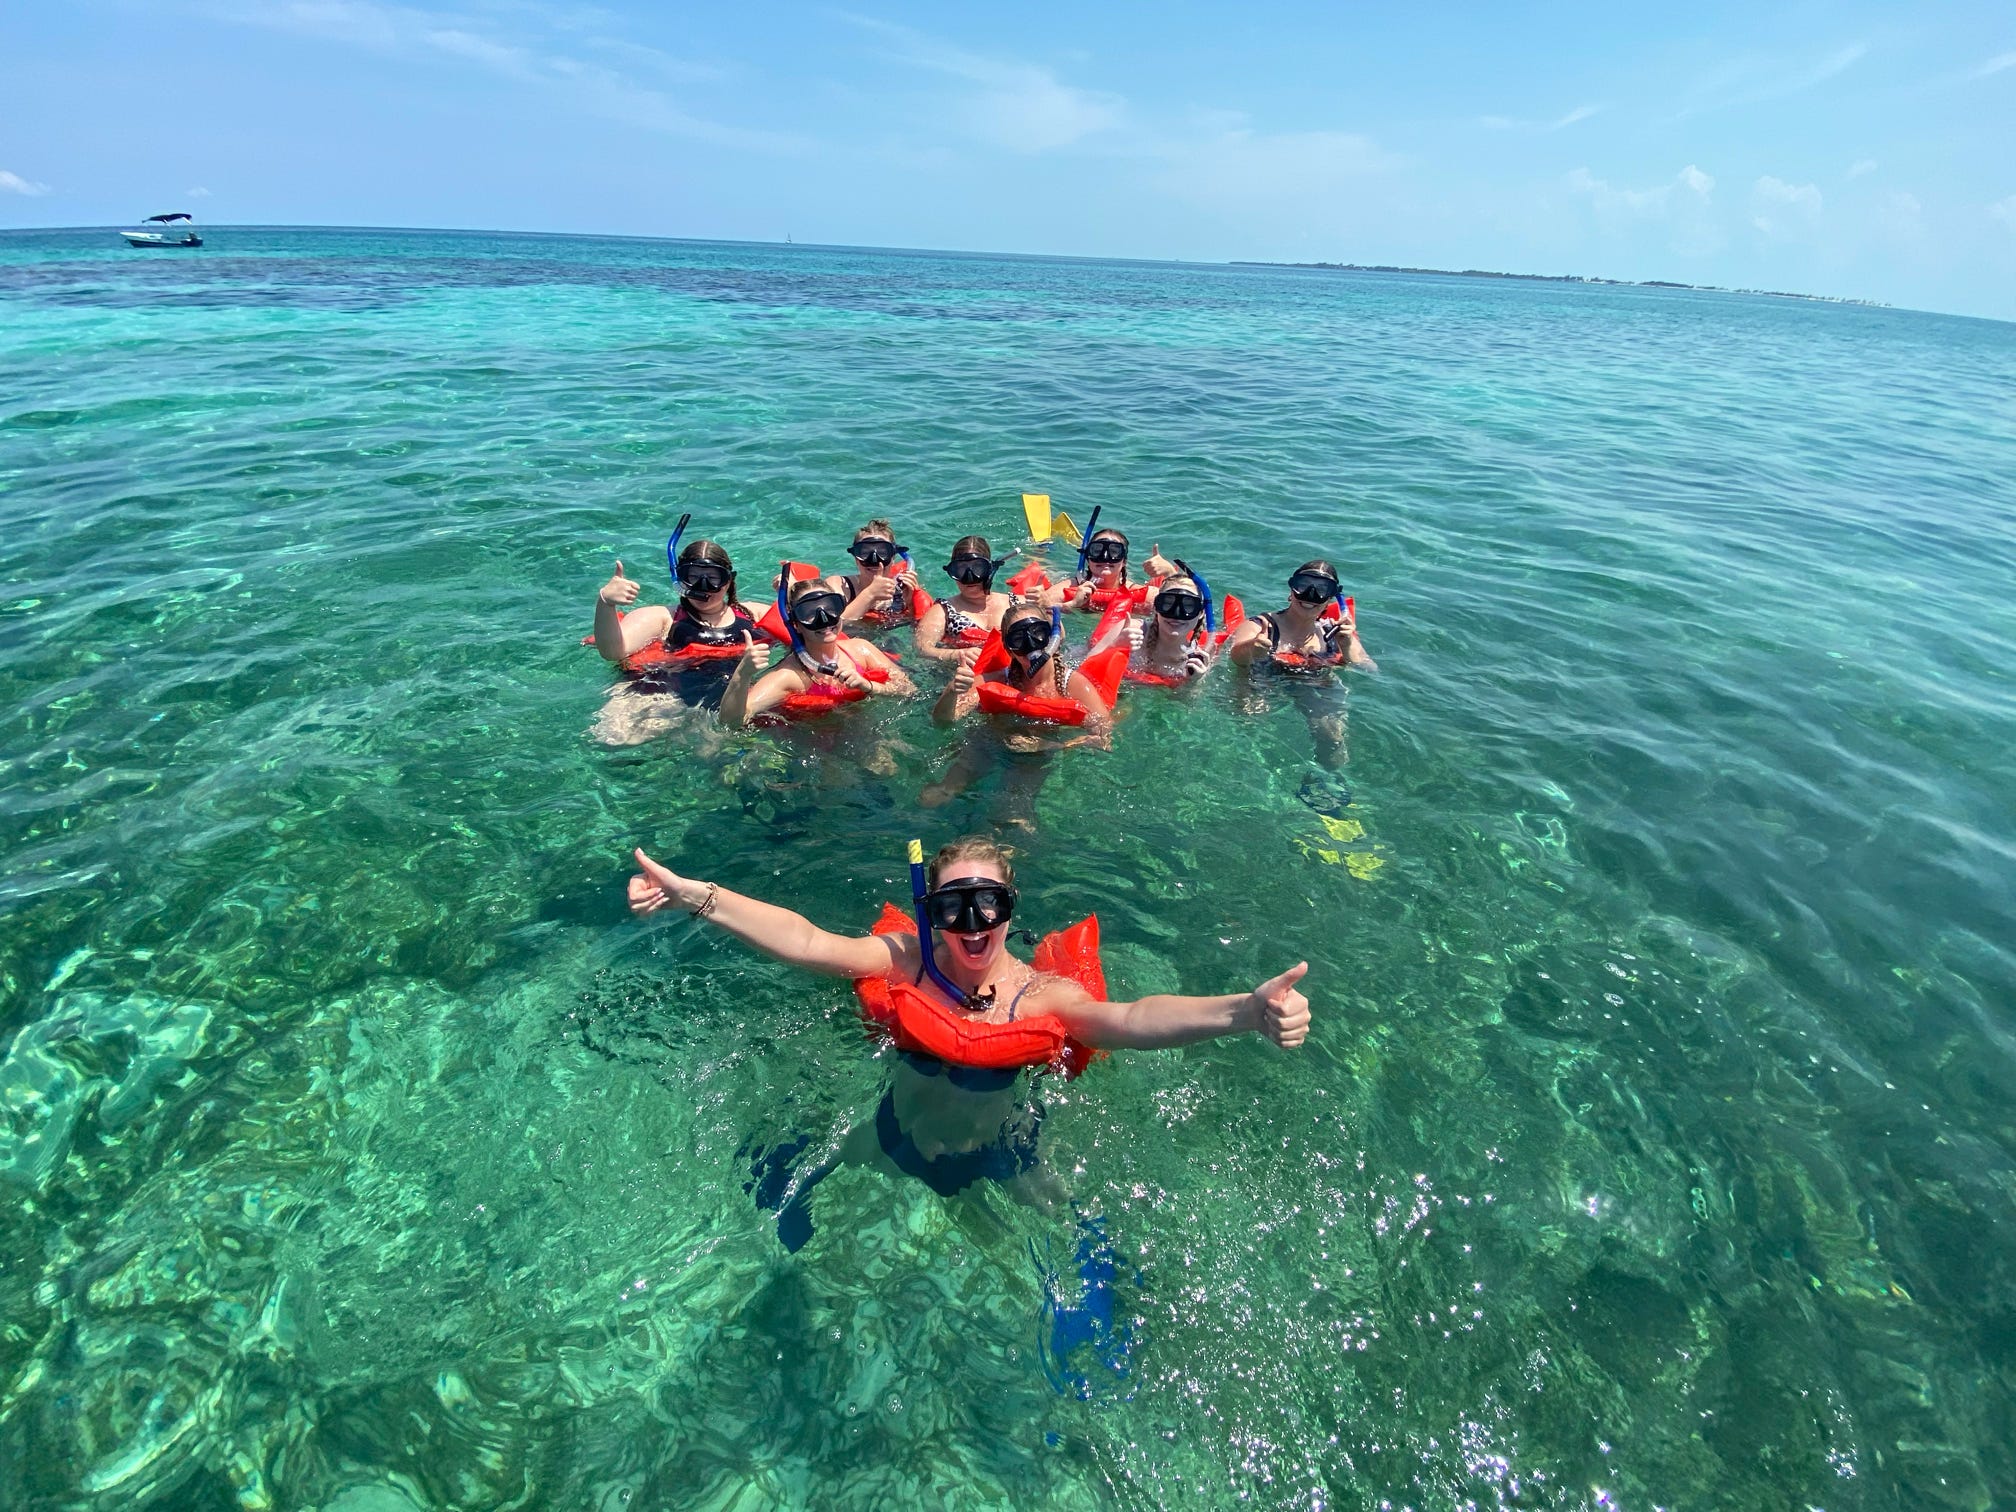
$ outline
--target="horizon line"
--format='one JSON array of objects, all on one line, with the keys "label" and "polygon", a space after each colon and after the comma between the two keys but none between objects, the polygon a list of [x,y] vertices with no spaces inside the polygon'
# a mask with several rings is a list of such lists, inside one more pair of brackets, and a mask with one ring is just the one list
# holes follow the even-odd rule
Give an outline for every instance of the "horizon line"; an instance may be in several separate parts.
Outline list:
[{"label": "horizon line", "polygon": [[[1664,281],[1621,279],[1605,275],[1528,273],[1480,269],[1460,270],[1408,269],[1388,264],[1389,272],[1371,266],[1278,261],[1254,258],[1202,260],[1188,258],[1006,251],[994,249],[813,242],[635,233],[537,230],[503,227],[390,225],[307,222],[214,222],[203,224],[222,230],[299,230],[488,235],[775,248],[1123,264],[1224,270],[1243,267],[1315,272],[1362,273],[1378,277],[1494,278],[1540,282],[1582,283],[1586,287],[1634,288],[1663,287],[1669,292],[1721,295],[1742,298],[1777,298],[2004,325],[2016,324],[2016,318],[1894,305],[1859,296],[1747,290]],[[121,231],[127,222],[90,225],[0,227],[0,235],[23,233]]]}]

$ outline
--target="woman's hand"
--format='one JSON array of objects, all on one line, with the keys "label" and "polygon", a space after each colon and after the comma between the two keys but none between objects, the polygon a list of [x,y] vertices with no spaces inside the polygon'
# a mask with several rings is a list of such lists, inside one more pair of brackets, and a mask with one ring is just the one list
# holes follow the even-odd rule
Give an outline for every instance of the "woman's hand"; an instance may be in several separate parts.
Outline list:
[{"label": "woman's hand", "polygon": [[668,906],[695,907],[704,899],[706,889],[702,885],[681,877],[666,867],[654,861],[638,847],[633,856],[642,870],[628,880],[628,899],[631,910],[639,914],[647,914]]},{"label": "woman's hand", "polygon": [[619,559],[615,564],[614,574],[598,591],[598,600],[613,605],[626,605],[636,602],[640,592],[640,585],[634,580],[629,579],[624,573],[623,565]]},{"label": "woman's hand", "polygon": [[979,654],[977,650],[968,649],[960,653],[951,681],[951,686],[954,696],[962,698],[972,691],[977,679],[975,668]]},{"label": "woman's hand", "polygon": [[1311,1016],[1308,1000],[1295,986],[1308,972],[1308,963],[1301,962],[1254,989],[1250,996],[1255,1028],[1283,1049],[1298,1048],[1306,1039]]},{"label": "woman's hand", "polygon": [[1157,543],[1153,547],[1149,556],[1143,565],[1146,573],[1153,579],[1165,578],[1173,575],[1180,571],[1175,562],[1163,556]]}]

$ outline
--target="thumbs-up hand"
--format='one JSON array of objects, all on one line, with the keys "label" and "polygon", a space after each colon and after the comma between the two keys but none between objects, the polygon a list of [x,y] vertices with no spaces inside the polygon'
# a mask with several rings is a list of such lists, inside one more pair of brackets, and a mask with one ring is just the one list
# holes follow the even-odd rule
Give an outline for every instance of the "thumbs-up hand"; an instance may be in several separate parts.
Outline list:
[{"label": "thumbs-up hand", "polygon": [[1174,561],[1163,556],[1157,542],[1152,548],[1149,556],[1144,563],[1144,568],[1151,579],[1159,579],[1173,575],[1180,570]]},{"label": "thumbs-up hand", "polygon": [[650,858],[639,848],[634,851],[634,858],[642,870],[628,880],[628,899],[631,910],[639,914],[646,914],[671,905],[690,907],[689,894],[703,889]]},{"label": "thumbs-up hand", "polygon": [[1309,970],[1307,962],[1301,962],[1255,988],[1250,996],[1256,1008],[1257,1029],[1283,1049],[1296,1048],[1306,1039],[1311,1015],[1307,999],[1295,986]]},{"label": "thumbs-up hand", "polygon": [[598,595],[601,601],[615,605],[627,605],[635,602],[639,595],[641,585],[625,576],[623,566],[619,558],[615,564],[614,574],[601,588]]},{"label": "thumbs-up hand", "polygon": [[960,653],[952,678],[952,686],[956,696],[962,697],[972,690],[976,680],[975,666],[978,656],[978,651],[969,649]]}]

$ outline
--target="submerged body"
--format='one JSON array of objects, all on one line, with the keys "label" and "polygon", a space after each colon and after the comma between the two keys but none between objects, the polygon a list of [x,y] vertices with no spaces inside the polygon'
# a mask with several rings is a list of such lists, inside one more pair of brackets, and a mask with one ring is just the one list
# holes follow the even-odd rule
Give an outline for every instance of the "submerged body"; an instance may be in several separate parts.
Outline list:
[{"label": "submerged body", "polygon": [[[1249,992],[1210,997],[1156,995],[1126,1002],[1109,1002],[1071,974],[1038,970],[1005,948],[1016,896],[1009,859],[990,841],[974,839],[946,846],[932,862],[929,893],[918,901],[932,930],[929,946],[913,931],[885,928],[862,937],[829,933],[795,912],[676,873],[637,850],[638,873],[629,880],[629,906],[639,914],[680,906],[780,961],[824,974],[855,979],[867,997],[874,989],[915,995],[917,1010],[984,1040],[985,1029],[1054,1020],[1062,1038],[1090,1048],[1170,1048],[1233,1033],[1260,1032],[1286,1049],[1301,1045],[1307,1033],[1310,1009],[1295,985],[1307,971],[1302,962]],[[850,1133],[842,1153],[858,1158],[878,1149],[894,1166],[953,1191],[984,1175],[1005,1179],[1034,1171],[1035,1116],[1021,1109],[1012,1067],[974,1069],[910,1050],[903,1056],[874,1120]]]}]

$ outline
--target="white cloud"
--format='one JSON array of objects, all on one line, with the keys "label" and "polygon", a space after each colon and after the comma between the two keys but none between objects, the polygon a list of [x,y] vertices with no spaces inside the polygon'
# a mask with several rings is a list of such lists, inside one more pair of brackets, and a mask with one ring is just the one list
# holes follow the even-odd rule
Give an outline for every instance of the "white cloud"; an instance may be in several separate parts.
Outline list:
[{"label": "white cloud", "polygon": [[804,152],[812,145],[797,137],[711,121],[686,110],[672,95],[606,63],[586,61],[567,48],[584,48],[602,56],[640,60],[662,78],[713,78],[721,70],[683,63],[653,49],[589,32],[610,20],[600,11],[534,3],[528,0],[489,11],[558,35],[556,39],[528,40],[502,35],[481,17],[364,0],[228,0],[211,14],[223,20],[418,60],[470,65],[541,92],[582,113],[621,121],[647,130],[708,141],[719,145],[779,154]]},{"label": "white cloud", "polygon": [[1127,103],[1118,95],[1065,84],[1051,69],[1017,60],[984,56],[895,24],[851,14],[846,20],[889,41],[898,61],[974,86],[953,107],[953,115],[973,134],[998,146],[1022,153],[1038,153],[1066,147],[1126,123]]},{"label": "white cloud", "polygon": [[1969,77],[1975,79],[1991,76],[2016,66],[2016,51],[2008,51],[1986,60],[1970,72]]},{"label": "white cloud", "polygon": [[1487,115],[1479,118],[1479,124],[1490,131],[1518,130],[1548,133],[1555,132],[1599,114],[1608,108],[1607,104],[1591,103],[1577,106],[1555,119],[1545,122],[1536,122],[1500,115]]},{"label": "white cloud", "polygon": [[2016,193],[2005,198],[1992,204],[1988,208],[1989,215],[2016,232]]},{"label": "white cloud", "polygon": [[10,171],[0,170],[0,192],[9,192],[31,197],[44,195],[49,192],[49,186],[26,179]]},{"label": "white cloud", "polygon": [[1848,170],[1846,176],[1851,180],[1859,178],[1875,171],[1879,166],[1877,160],[1864,158],[1856,161]]},{"label": "white cloud", "polygon": [[185,190],[185,198],[192,199],[199,199],[211,197],[211,191],[204,187],[199,186]]},{"label": "white cloud", "polygon": [[1687,164],[1668,182],[1643,189],[1616,186],[1594,175],[1585,167],[1574,170],[1564,178],[1567,188],[1588,200],[1601,230],[1612,235],[1641,232],[1647,226],[1662,228],[1669,233],[1671,250],[1682,255],[1698,255],[1718,250],[1725,240],[1714,218],[1712,197],[1716,179],[1693,164]]},{"label": "white cloud", "polygon": [[1707,112],[1778,99],[1816,87],[1845,72],[1869,52],[1867,43],[1852,43],[1810,62],[1781,56],[1769,57],[1746,55],[1728,61],[1698,81],[1676,119]]},{"label": "white cloud", "polygon": [[1774,240],[1790,239],[1812,228],[1820,217],[1823,202],[1820,190],[1813,184],[1795,185],[1768,175],[1758,179],[1751,191],[1752,224],[1762,235]]}]

